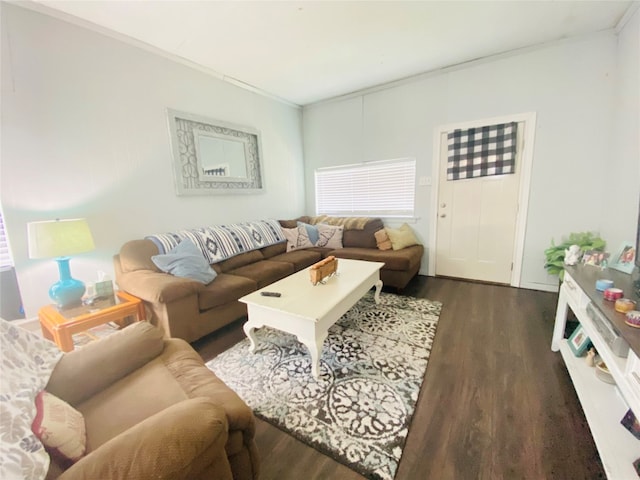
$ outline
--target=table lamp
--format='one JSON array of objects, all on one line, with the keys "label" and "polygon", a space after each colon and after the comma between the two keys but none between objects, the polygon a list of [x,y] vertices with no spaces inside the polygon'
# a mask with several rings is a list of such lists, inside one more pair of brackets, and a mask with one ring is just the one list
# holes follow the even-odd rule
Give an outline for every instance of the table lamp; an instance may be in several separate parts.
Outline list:
[{"label": "table lamp", "polygon": [[86,219],[73,219],[63,220],[57,219],[53,221],[30,222],[27,226],[28,230],[29,258],[54,258],[58,264],[60,280],[52,285],[48,294],[58,307],[63,308],[79,304],[85,291],[84,283],[71,277],[69,262],[69,256],[90,251],[95,248],[93,239]]}]

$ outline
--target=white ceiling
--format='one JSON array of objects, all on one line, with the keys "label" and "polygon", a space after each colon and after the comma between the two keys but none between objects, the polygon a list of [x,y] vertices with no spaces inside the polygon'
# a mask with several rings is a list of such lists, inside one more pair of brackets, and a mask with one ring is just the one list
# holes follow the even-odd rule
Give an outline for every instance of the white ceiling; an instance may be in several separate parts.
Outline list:
[{"label": "white ceiling", "polygon": [[46,11],[60,11],[82,19],[78,22],[85,26],[89,22],[155,47],[173,56],[181,57],[223,77],[229,77],[296,104],[303,105],[411,76],[480,58],[561,39],[614,28],[628,9],[637,7],[636,2],[624,1],[350,1],[153,1],[74,1],[40,0]]}]

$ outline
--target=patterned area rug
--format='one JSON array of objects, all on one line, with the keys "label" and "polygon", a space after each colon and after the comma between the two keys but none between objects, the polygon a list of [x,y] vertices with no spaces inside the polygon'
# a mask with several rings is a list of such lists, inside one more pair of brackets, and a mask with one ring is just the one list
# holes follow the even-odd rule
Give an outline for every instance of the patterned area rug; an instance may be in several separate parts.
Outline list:
[{"label": "patterned area rug", "polygon": [[258,342],[255,353],[249,352],[249,340],[245,339],[207,363],[208,367],[243,398],[257,416],[276,426],[370,479],[393,479],[399,463],[421,385],[425,374],[441,308],[441,303],[386,293],[381,293],[381,303],[377,306],[370,291],[331,328],[323,348],[320,366],[320,378],[316,381],[311,375],[310,356],[306,348],[292,335],[265,327],[256,331]]}]

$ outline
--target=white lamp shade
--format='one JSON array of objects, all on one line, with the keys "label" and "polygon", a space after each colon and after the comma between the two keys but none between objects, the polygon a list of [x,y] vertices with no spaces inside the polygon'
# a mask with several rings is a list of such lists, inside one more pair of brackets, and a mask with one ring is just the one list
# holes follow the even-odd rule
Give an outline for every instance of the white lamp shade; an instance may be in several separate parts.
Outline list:
[{"label": "white lamp shade", "polygon": [[92,251],[95,247],[91,232],[86,219],[68,219],[66,220],[60,220],[36,222],[31,222],[27,224],[28,230],[29,258],[43,258],[62,257]]}]

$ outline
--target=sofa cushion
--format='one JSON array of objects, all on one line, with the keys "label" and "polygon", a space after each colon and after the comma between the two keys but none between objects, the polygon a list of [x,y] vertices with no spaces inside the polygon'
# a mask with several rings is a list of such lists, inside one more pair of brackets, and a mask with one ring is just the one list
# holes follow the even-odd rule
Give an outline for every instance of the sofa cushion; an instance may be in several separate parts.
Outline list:
[{"label": "sofa cushion", "polygon": [[261,250],[255,250],[240,254],[226,260],[214,264],[213,267],[218,273],[225,273],[255,262],[263,260],[264,258]]},{"label": "sofa cushion", "polygon": [[375,236],[375,232],[385,227],[380,218],[372,218],[365,226],[363,230],[351,229],[345,229],[343,236],[343,247],[377,248],[377,244]]},{"label": "sofa cushion", "polygon": [[279,255],[286,252],[286,246],[287,244],[286,241],[277,244],[262,248],[261,251],[264,259],[269,259],[274,256]]},{"label": "sofa cushion", "polygon": [[312,265],[322,259],[322,255],[320,252],[307,249],[303,250],[299,250],[283,253],[270,258],[273,261],[285,262],[293,264],[295,272]]},{"label": "sofa cushion", "polygon": [[216,279],[198,293],[198,307],[200,311],[206,310],[235,301],[239,298],[257,289],[257,282],[252,279],[226,273],[218,274]]},{"label": "sofa cushion", "polygon": [[405,222],[399,229],[385,228],[388,236],[391,242],[393,250],[400,250],[410,246],[419,244],[419,242],[410,226]]},{"label": "sofa cushion", "polygon": [[152,256],[153,263],[164,272],[180,277],[193,279],[207,285],[216,278],[217,273],[210,266],[198,247],[190,239],[184,239],[174,248],[166,254]]},{"label": "sofa cushion", "polygon": [[280,225],[284,228],[296,228],[298,222],[309,223],[311,223],[311,217],[307,216],[301,216],[296,219],[290,220],[279,220]]},{"label": "sofa cushion", "polygon": [[158,356],[140,368],[130,373],[83,402],[77,405],[77,409],[83,414],[87,428],[87,455],[114,437],[138,424],[147,418],[174,404],[185,400],[188,396],[176,381],[174,375],[167,367],[162,356]]},{"label": "sofa cushion", "polygon": [[339,258],[352,259],[368,261],[385,262],[384,269],[389,270],[401,271],[410,270],[420,263],[424,249],[421,245],[417,245],[400,250],[391,250],[383,251],[378,249],[356,248],[346,248],[334,250],[331,254]]},{"label": "sofa cushion", "polygon": [[314,247],[306,250],[307,251],[316,252],[320,254],[321,258],[325,258],[331,254],[334,250],[334,249],[323,247]]},{"label": "sofa cushion", "polygon": [[217,403],[225,409],[229,424],[229,441],[226,452],[230,455],[237,453],[236,449],[229,450],[230,443],[235,443],[232,438],[232,430],[243,430],[245,434],[252,437],[255,430],[255,420],[251,411],[235,392],[231,389],[210,370],[205,366],[199,354],[184,341],[180,339],[170,339],[165,342],[166,346],[162,356],[166,365],[171,371],[176,372],[175,378],[190,398],[201,397],[207,397],[215,399]]},{"label": "sofa cushion", "polygon": [[293,273],[294,269],[293,265],[289,263],[267,260],[262,260],[236,269],[227,273],[249,278],[257,282],[257,288],[261,288],[285,277]]},{"label": "sofa cushion", "polygon": [[[99,341],[90,343],[91,348],[79,348],[63,355],[53,371],[47,385],[46,390],[73,405],[77,405],[114,382],[144,365],[161,354],[164,345],[162,331],[145,321],[141,321],[132,324],[107,336]],[[102,361],[103,356],[110,356],[111,360],[108,365],[104,365]],[[100,375],[95,374],[100,371]]]},{"label": "sofa cushion", "polygon": [[[216,399],[199,397],[186,399],[150,416],[101,446],[75,464],[61,476],[59,480],[80,479],[133,479],[178,480],[207,479],[232,480],[233,475],[226,452],[227,431],[228,425],[225,415],[225,410],[217,403]],[[254,475],[248,475],[240,478],[253,479]]]}]

